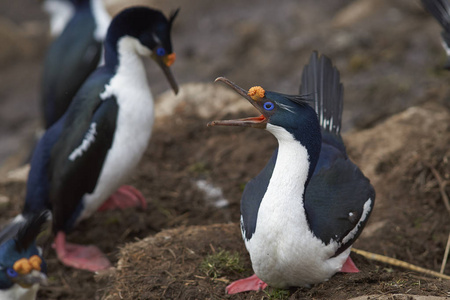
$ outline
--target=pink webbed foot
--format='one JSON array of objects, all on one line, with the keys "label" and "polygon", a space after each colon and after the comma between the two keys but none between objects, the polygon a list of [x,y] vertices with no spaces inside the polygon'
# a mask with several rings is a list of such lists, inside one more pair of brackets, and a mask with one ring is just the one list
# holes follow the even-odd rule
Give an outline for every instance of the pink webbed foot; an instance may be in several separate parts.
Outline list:
[{"label": "pink webbed foot", "polygon": [[78,269],[89,270],[87,271],[95,272],[107,269],[111,267],[111,264],[104,254],[96,247],[91,245],[89,246],[83,246],[74,244],[66,243],[65,233],[61,231],[57,233],[53,247],[55,250],[60,261],[65,265]]},{"label": "pink webbed foot", "polygon": [[359,270],[354,263],[350,257],[349,255],[346,261],[342,267],[341,271],[340,272],[352,273],[356,273],[360,272]]},{"label": "pink webbed foot", "polygon": [[122,210],[126,208],[140,206],[144,211],[147,207],[147,203],[144,197],[140,191],[133,187],[128,185],[122,186],[101,205],[98,210],[99,211],[118,209]]},{"label": "pink webbed foot", "polygon": [[253,275],[247,278],[238,280],[231,283],[231,284],[226,287],[226,290],[227,294],[234,294],[247,291],[259,291],[264,290],[267,286],[267,284],[260,279],[258,278],[256,274]]}]

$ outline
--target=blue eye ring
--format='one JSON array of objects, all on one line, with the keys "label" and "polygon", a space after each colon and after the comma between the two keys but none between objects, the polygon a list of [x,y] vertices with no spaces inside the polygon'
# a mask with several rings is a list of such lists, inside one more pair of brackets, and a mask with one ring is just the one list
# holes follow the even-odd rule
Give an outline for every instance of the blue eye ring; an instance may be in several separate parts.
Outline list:
[{"label": "blue eye ring", "polygon": [[156,54],[159,56],[164,56],[166,53],[165,49],[162,47],[160,47],[156,49]]},{"label": "blue eye ring", "polygon": [[13,278],[17,277],[18,275],[18,273],[12,268],[7,268],[6,272],[8,277]]},{"label": "blue eye ring", "polygon": [[268,101],[269,102],[265,102],[263,105],[264,109],[268,111],[269,111],[273,110],[275,106],[274,105],[272,102]]}]

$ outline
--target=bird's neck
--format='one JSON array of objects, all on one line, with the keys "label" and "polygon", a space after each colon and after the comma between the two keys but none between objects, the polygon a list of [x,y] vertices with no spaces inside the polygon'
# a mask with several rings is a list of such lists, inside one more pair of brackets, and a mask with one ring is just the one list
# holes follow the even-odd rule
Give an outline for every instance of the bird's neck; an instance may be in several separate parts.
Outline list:
[{"label": "bird's neck", "polygon": [[269,123],[267,126],[267,130],[273,134],[277,138],[279,145],[277,160],[277,167],[279,164],[279,160],[284,161],[282,168],[286,168],[287,173],[282,176],[290,176],[291,180],[295,180],[300,183],[306,188],[313,174],[318,161],[321,148],[321,135],[319,126],[311,126],[306,130],[295,130],[291,132],[279,126],[273,125]]},{"label": "bird's neck", "polygon": [[105,39],[108,28],[111,21],[111,17],[107,11],[103,3],[103,0],[91,0],[90,3],[90,8],[92,12],[96,24],[96,28],[94,32],[94,37],[98,42],[102,42]]},{"label": "bird's neck", "polygon": [[145,73],[143,62],[141,56],[138,51],[138,49],[140,46],[138,40],[132,37],[126,35],[121,37],[115,41],[108,41],[105,44],[105,67],[117,73],[120,71],[123,75],[123,73],[129,73],[131,76],[137,72],[141,73],[141,69]]},{"label": "bird's neck", "polygon": [[303,195],[310,176],[310,169],[316,165],[311,164],[310,157],[308,149],[297,140],[294,137],[290,132],[281,127],[268,124],[266,129],[269,131],[277,138],[279,145],[276,163],[271,177],[270,184],[273,187],[281,193],[288,195]]},{"label": "bird's neck", "polygon": [[302,228],[306,230],[308,228],[304,204],[304,194],[309,175],[309,169],[313,167],[311,163],[307,148],[295,139],[291,133],[281,127],[268,124],[267,129],[277,138],[279,145],[275,165],[258,213],[258,218],[263,222],[268,226],[286,224],[295,228]]}]

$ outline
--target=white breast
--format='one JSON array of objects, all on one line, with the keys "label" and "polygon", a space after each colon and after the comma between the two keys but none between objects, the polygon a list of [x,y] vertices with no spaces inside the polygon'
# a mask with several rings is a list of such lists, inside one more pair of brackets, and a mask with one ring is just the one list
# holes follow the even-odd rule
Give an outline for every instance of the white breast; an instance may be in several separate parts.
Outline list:
[{"label": "white breast", "polygon": [[129,37],[123,37],[119,43],[120,62],[117,72],[101,96],[104,100],[113,94],[117,100],[119,108],[115,134],[111,148],[108,153],[102,169],[94,192],[85,196],[83,200],[85,207],[82,215],[79,219],[85,218],[97,210],[100,205],[128,179],[130,174],[136,167],[147,147],[150,137],[154,118],[153,99],[149,88],[143,63],[136,51],[137,41]]},{"label": "white breast", "polygon": [[326,245],[318,238],[314,236],[307,223],[302,197],[308,173],[309,161],[307,150],[287,131],[280,127],[268,124],[267,129],[275,135],[279,142],[279,149],[276,164],[265,195],[260,204],[255,232],[250,240],[245,243],[250,254],[254,271],[258,277],[273,287],[285,288],[291,286],[304,286],[325,281],[340,270],[350,252],[350,248],[335,258],[331,258],[338,247],[336,241]]},{"label": "white breast", "polygon": [[0,300],[32,300],[36,299],[36,295],[39,288],[39,287],[38,283],[29,288],[23,288],[17,284],[14,284],[10,289],[6,290],[0,290]]}]

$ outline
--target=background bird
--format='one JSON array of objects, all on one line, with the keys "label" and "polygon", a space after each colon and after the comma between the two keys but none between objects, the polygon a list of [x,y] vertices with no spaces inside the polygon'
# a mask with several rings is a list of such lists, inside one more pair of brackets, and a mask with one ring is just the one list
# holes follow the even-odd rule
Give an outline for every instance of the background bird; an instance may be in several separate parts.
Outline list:
[{"label": "background bird", "polygon": [[47,13],[50,19],[49,21],[50,29],[50,34],[52,38],[59,36],[66,26],[72,17],[75,11],[74,6],[70,0],[42,0],[42,6],[43,10]]},{"label": "background bird", "polygon": [[426,10],[433,15],[440,24],[444,30],[441,34],[442,36],[442,44],[446,52],[447,56],[447,61],[444,67],[450,71],[450,0],[422,0],[422,3]]},{"label": "background bird", "polygon": [[[303,71],[300,95],[288,95],[267,91],[258,86],[246,91],[225,78],[218,78],[248,100],[263,115],[239,120],[213,121],[208,125],[241,126],[266,129],[277,138],[279,146],[261,173],[246,185],[241,201],[241,227],[244,240],[256,275],[231,283],[226,290],[231,294],[249,290],[260,290],[269,285],[274,287],[307,286],[327,280],[337,272],[358,272],[349,256],[351,246],[362,230],[372,210],[375,198],[375,192],[369,181],[347,156],[340,134],[343,94],[339,73],[326,56],[319,57],[315,51]],[[307,103],[313,98],[315,110]]]},{"label": "background bird", "polygon": [[50,28],[54,31],[58,31],[62,24],[70,17],[60,35],[50,45],[45,58],[41,88],[41,101],[45,129],[47,129],[57,121],[64,113],[78,90],[86,79],[98,67],[102,54],[102,45],[111,19],[104,6],[102,0],[71,0],[69,4],[64,0],[47,0],[44,4],[47,10],[54,11],[53,15],[63,16],[50,18],[59,20]]},{"label": "background bird", "polygon": [[83,246],[66,243],[66,234],[80,221],[99,209],[122,208],[139,205],[145,208],[146,202],[142,194],[131,186],[120,186],[127,180],[131,172],[135,169],[147,146],[151,133],[153,121],[153,100],[147,80],[142,57],[151,57],[161,68],[176,94],[179,90],[169,68],[175,59],[175,55],[172,50],[170,31],[178,10],[168,19],[159,11],[144,7],[132,7],[121,12],[111,22],[105,42],[105,64],[97,69],[85,82],[76,95],[66,113],[51,127],[45,133],[39,142],[33,154],[27,185],[27,193],[23,212],[10,224],[11,228],[27,220],[32,213],[47,208],[52,211],[53,230],[56,235],[54,247],[60,260],[67,265],[92,271],[108,268],[111,264],[98,248],[91,246]]},{"label": "background bird", "polygon": [[45,284],[47,280],[46,271],[46,264],[43,258],[41,249],[36,246],[36,239],[47,219],[47,212],[32,214],[27,221],[21,224],[14,233],[10,231],[7,235],[0,233],[0,272],[0,299],[17,300],[28,300],[35,299],[40,284]]}]

